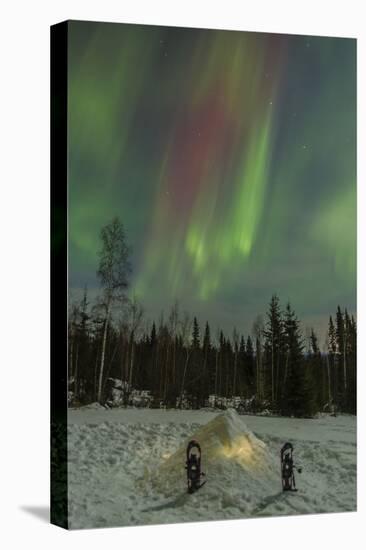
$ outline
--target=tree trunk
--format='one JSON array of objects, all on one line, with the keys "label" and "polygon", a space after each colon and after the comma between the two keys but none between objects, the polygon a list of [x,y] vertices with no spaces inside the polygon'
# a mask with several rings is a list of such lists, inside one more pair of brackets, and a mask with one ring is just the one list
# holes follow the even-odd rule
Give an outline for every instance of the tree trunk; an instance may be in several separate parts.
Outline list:
[{"label": "tree trunk", "polygon": [[209,378],[206,374],[207,368],[207,349],[205,349],[203,365],[203,373],[200,384],[200,398],[201,402],[200,405],[204,406],[204,402],[205,388],[207,392],[207,388],[209,385]]},{"label": "tree trunk", "polygon": [[160,360],[160,366],[159,373],[160,371],[159,390],[159,398],[163,400],[164,386],[164,361],[163,357],[164,351],[164,342],[161,348],[159,362]]},{"label": "tree trunk", "polygon": [[257,350],[258,365],[258,369],[259,377],[258,376],[259,382],[258,386],[259,390],[259,399],[263,399],[264,380],[263,377],[262,358],[261,343],[262,342],[258,341]]},{"label": "tree trunk", "polygon": [[284,397],[286,390],[286,383],[288,372],[288,367],[289,353],[288,351],[286,355],[285,370],[283,384],[282,398],[283,397]]},{"label": "tree trunk", "polygon": [[76,398],[78,394],[78,360],[79,350],[79,346],[77,346],[76,349],[75,359],[74,378],[74,398]]},{"label": "tree trunk", "polygon": [[174,334],[173,351],[173,362],[172,379],[172,383],[173,387],[175,386],[176,372],[176,337]]},{"label": "tree trunk", "polygon": [[134,333],[132,330],[130,338],[130,358],[129,375],[128,380],[130,388],[131,390],[132,384],[133,371],[134,363]]},{"label": "tree trunk", "polygon": [[275,397],[276,403],[278,400],[279,387],[280,369],[280,356],[279,349],[277,354],[276,375],[276,388]]},{"label": "tree trunk", "polygon": [[274,349],[273,334],[272,337],[272,343],[271,347],[272,351],[271,356],[271,387],[272,385],[271,392],[272,404],[273,406],[274,400],[275,391],[274,382]]},{"label": "tree trunk", "polygon": [[121,374],[121,384],[124,380],[125,374],[125,365],[124,361],[125,351],[124,340],[125,339],[121,338],[121,360],[120,364]]},{"label": "tree trunk", "polygon": [[215,403],[216,405],[216,400],[218,389],[218,357],[219,351],[217,348],[216,353],[215,371],[215,392],[214,390],[215,396]]},{"label": "tree trunk", "polygon": [[229,374],[228,363],[226,360],[225,367],[225,396],[228,397],[229,397]]},{"label": "tree trunk", "polygon": [[130,344],[128,339],[127,337],[126,344],[126,350],[124,362],[124,374],[123,381],[125,381],[127,383],[129,379],[129,375],[130,357]]},{"label": "tree trunk", "polygon": [[327,352],[326,357],[327,369],[328,387],[328,399],[329,407],[332,400],[331,392],[331,388],[330,371],[329,359],[329,355]]},{"label": "tree trunk", "polygon": [[234,361],[234,371],[233,388],[233,396],[235,396],[236,392],[236,387],[237,369],[237,352],[235,352]]},{"label": "tree trunk", "polygon": [[339,380],[341,367],[340,353],[336,353],[333,357],[333,399],[335,410],[335,412],[338,408],[338,406],[340,395],[340,384]]},{"label": "tree trunk", "polygon": [[219,372],[219,378],[218,389],[218,393],[220,396],[223,394],[223,390],[222,375],[223,367],[222,354],[220,350]]},{"label": "tree trunk", "polygon": [[73,356],[74,340],[73,331],[71,331],[70,340],[71,338],[70,349],[70,359],[68,373],[69,378],[74,375],[73,364]]},{"label": "tree trunk", "polygon": [[186,374],[188,366],[189,358],[190,354],[188,348],[186,351],[186,357],[184,369],[183,373],[181,389],[180,398],[180,409],[182,406],[182,401],[183,397],[184,389]]},{"label": "tree trunk", "polygon": [[156,345],[155,354],[155,358],[154,379],[154,386],[153,384],[154,390],[154,395],[158,395],[160,391],[160,381],[159,362],[159,344],[157,341]]},{"label": "tree trunk", "polygon": [[167,343],[167,349],[165,365],[164,387],[164,393],[163,395],[164,403],[165,405],[167,395],[168,381],[168,367],[169,349],[169,343]]},{"label": "tree trunk", "polygon": [[344,390],[346,394],[347,388],[347,374],[346,355],[346,347],[347,335],[345,331],[344,335],[343,352],[343,361],[344,379]]},{"label": "tree trunk", "polygon": [[93,393],[93,397],[95,401],[97,398],[97,381],[98,363],[98,350],[97,348],[96,355],[94,371],[94,378]]},{"label": "tree trunk", "polygon": [[101,355],[101,362],[99,375],[98,392],[97,399],[99,403],[101,403],[103,383],[103,377],[105,358],[106,342],[107,338],[107,334],[109,319],[109,307],[108,305],[107,310],[106,317],[104,326],[103,335]]}]

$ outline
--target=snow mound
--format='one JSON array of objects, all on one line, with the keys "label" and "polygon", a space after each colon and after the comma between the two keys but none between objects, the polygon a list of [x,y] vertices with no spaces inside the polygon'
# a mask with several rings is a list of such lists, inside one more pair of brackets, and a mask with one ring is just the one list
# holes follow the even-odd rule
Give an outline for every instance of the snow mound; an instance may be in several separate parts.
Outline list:
[{"label": "snow mound", "polygon": [[238,478],[242,482],[245,477],[247,487],[273,483],[278,486],[279,480],[279,466],[278,461],[271,453],[264,442],[257,438],[249,429],[241,417],[233,410],[229,410],[217,416],[188,437],[174,454],[166,456],[164,462],[153,472],[145,472],[145,481],[149,481],[152,487],[167,496],[182,490],[186,487],[186,473],[185,468],[187,443],[193,439],[197,440],[201,446],[202,458],[201,466],[206,475],[207,484],[205,489],[215,486],[217,491],[220,485],[233,488]]},{"label": "snow mound", "polygon": [[89,404],[78,408],[78,410],[82,411],[83,410],[97,410],[97,411],[101,410],[105,411],[107,408],[99,403],[98,402],[94,402]]}]

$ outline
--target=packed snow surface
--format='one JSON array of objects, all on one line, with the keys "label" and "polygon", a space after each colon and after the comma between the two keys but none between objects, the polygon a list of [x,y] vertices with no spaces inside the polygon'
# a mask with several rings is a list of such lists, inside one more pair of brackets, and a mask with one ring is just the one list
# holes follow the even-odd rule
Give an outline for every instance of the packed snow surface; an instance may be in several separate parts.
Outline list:
[{"label": "packed snow surface", "polygon": [[[183,522],[313,513],[351,511],[356,509],[356,418],[351,416],[325,417],[312,420],[247,416],[239,416],[233,409],[222,413],[199,411],[169,411],[145,409],[120,409],[106,410],[97,406],[69,411],[68,443],[69,455],[68,471],[70,528],[81,528]],[[185,463],[187,442],[192,439],[199,441],[202,451],[202,469],[205,473],[207,482],[197,493],[187,495]],[[291,441],[295,450],[295,463],[303,468],[301,474],[295,473],[298,493],[282,493],[279,462],[280,447],[287,441]]]}]

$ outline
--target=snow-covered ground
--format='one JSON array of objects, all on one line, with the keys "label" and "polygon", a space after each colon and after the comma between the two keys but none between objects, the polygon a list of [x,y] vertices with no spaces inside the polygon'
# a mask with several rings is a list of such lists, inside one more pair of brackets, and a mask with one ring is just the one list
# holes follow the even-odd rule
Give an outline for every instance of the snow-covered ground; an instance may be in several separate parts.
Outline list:
[{"label": "snow-covered ground", "polygon": [[[246,416],[239,416],[233,411],[218,413],[199,411],[169,411],[145,409],[107,410],[95,408],[70,410],[68,419],[69,463],[69,511],[71,528],[83,528],[212,520],[311,513],[352,511],[356,509],[356,418],[351,416],[325,417],[313,420]],[[198,439],[202,448],[202,465],[208,483],[192,496],[186,493],[185,451],[186,443],[192,438]],[[295,462],[304,469],[296,476],[298,493],[281,493],[279,451],[285,441],[291,441],[295,449]]]}]

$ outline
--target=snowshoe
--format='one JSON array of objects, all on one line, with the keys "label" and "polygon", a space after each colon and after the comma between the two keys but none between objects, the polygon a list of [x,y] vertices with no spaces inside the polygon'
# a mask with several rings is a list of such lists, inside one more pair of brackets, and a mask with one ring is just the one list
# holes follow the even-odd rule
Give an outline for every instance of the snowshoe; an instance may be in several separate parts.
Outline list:
[{"label": "snowshoe", "polygon": [[281,467],[282,487],[283,491],[297,491],[295,483],[294,469],[293,456],[293,447],[291,443],[287,442],[281,449]]},{"label": "snowshoe", "polygon": [[187,457],[185,469],[187,470],[187,475],[188,493],[193,493],[202,487],[206,482],[201,482],[201,478],[206,475],[201,471],[201,449],[199,444],[196,440],[192,440],[188,443],[187,450]]}]

